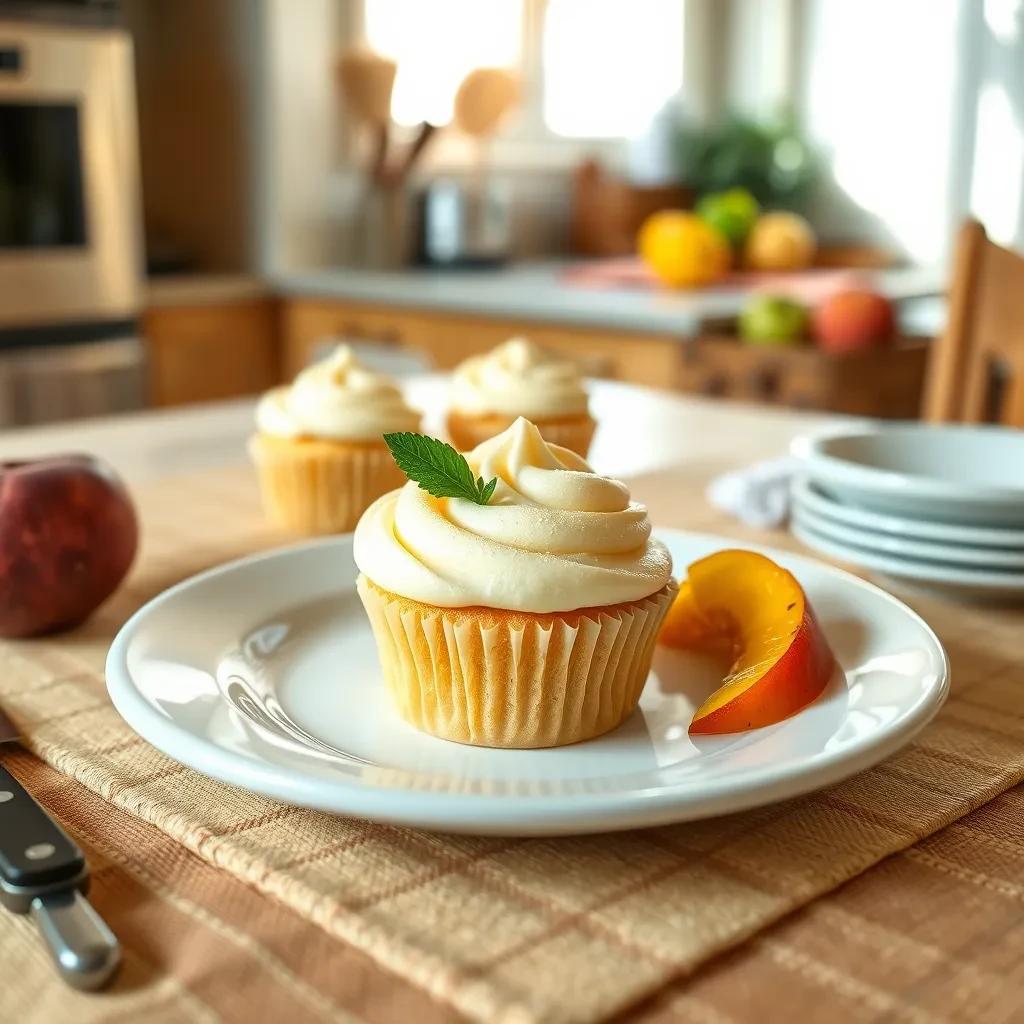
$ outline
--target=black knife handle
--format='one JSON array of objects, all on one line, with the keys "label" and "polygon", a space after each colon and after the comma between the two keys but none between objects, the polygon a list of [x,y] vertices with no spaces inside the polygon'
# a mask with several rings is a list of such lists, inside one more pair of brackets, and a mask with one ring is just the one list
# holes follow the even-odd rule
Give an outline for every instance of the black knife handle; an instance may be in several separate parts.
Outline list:
[{"label": "black knife handle", "polygon": [[0,879],[14,886],[29,888],[74,878],[83,872],[85,864],[81,851],[11,774],[0,764]]}]

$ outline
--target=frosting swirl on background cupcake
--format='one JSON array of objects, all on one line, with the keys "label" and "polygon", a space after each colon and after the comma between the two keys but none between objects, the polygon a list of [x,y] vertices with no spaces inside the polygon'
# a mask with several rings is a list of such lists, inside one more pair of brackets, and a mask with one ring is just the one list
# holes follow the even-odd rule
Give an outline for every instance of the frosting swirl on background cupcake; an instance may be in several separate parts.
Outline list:
[{"label": "frosting swirl on background cupcake", "polygon": [[671,578],[671,557],[663,544],[652,536],[646,508],[630,500],[628,488],[619,481],[597,475],[582,458],[568,450],[546,443],[534,425],[520,417],[512,426],[465,456],[476,475],[499,480],[489,505],[479,505],[466,499],[433,497],[412,481],[377,500],[364,514],[355,530],[354,555],[358,568],[378,586],[409,599],[445,607],[482,606],[535,613],[554,612],[640,600],[660,590]]},{"label": "frosting swirl on background cupcake", "polygon": [[398,386],[389,378],[371,371],[361,365],[347,345],[339,345],[328,357],[303,370],[291,384],[270,390],[259,401],[256,412],[257,427],[261,433],[278,437],[293,438],[307,436],[332,440],[377,441],[385,431],[418,431],[421,415],[407,405]]},{"label": "frosting swirl on background cupcake", "polygon": [[515,337],[488,353],[468,359],[456,368],[453,375],[451,398],[453,408],[462,413],[475,414],[497,413],[515,416],[522,415],[540,419],[586,415],[588,399],[579,369],[573,362],[555,357],[524,338]]}]

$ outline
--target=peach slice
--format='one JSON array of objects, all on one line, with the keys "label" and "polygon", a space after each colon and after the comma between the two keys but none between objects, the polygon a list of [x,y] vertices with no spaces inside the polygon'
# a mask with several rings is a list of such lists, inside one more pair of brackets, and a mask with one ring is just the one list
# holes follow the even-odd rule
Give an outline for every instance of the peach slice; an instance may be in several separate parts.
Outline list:
[{"label": "peach slice", "polygon": [[723,550],[692,564],[659,634],[659,642],[667,646],[729,657],[731,664],[721,684],[697,710],[689,729],[691,734],[715,734],[741,731],[773,724],[804,708],[821,694],[835,669],[835,658],[799,583],[790,573],[765,556],[746,550]]}]

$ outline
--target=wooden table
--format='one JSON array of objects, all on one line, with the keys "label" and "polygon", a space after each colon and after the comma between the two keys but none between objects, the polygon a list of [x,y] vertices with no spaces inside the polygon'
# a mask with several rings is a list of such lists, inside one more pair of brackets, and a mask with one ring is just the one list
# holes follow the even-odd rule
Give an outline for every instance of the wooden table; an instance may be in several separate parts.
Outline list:
[{"label": "wooden table", "polygon": [[[1023,796],[1013,789],[908,850],[890,858],[624,1015],[631,1023],[827,1020],[833,1021],[1024,1020],[1024,885]],[[4,760],[71,829],[98,866],[94,898],[132,953],[128,992],[160,991],[161,1020],[280,1019],[281,1006],[292,1005],[290,1020],[459,1021],[454,1011],[258,892],[221,873],[165,836],[23,752]],[[705,482],[724,470],[784,452],[790,438],[823,420],[789,412],[711,403],[613,384],[595,385],[594,408],[601,427],[591,461],[600,472],[629,478],[634,494],[650,505],[655,522],[726,532],[742,540],[799,548],[786,534],[747,530],[711,509],[702,498]],[[86,450],[106,457],[135,487],[221,466],[227,479],[239,476],[254,403],[247,401],[0,434],[4,458],[24,458],[58,451]],[[0,1020],[50,1021],[48,1002],[60,983],[29,968],[40,955],[25,921],[0,914],[0,951],[26,963],[24,978],[45,978],[42,989],[0,985]],[[1024,652],[1019,611],[993,611],[1000,637],[987,668],[998,673]],[[100,995],[82,1020],[132,1019],[129,1002],[104,1003]],[[213,920],[198,913],[182,921],[182,906],[200,907],[215,889],[231,909]],[[412,385],[412,399],[438,406],[440,382],[431,378]],[[143,864],[162,907],[148,904],[132,866]],[[260,1015],[243,995],[238,978],[258,979]],[[319,1010],[290,999],[294,988],[316,986]],[[914,595],[909,600],[927,616],[937,599]]]}]

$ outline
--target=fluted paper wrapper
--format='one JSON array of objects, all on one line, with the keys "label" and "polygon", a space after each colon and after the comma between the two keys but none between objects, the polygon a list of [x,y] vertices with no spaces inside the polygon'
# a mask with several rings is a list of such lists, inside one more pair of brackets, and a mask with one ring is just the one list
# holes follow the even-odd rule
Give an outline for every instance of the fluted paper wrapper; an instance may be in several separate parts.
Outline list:
[{"label": "fluted paper wrapper", "polygon": [[[500,433],[513,423],[516,417],[496,417],[492,416],[478,417],[465,414],[453,413],[448,416],[447,430],[454,446],[461,451],[470,451],[481,443]],[[597,424],[590,416],[581,416],[562,420],[533,420],[545,441],[569,449],[586,459]]]},{"label": "fluted paper wrapper", "polygon": [[353,530],[360,516],[376,498],[402,485],[406,478],[398,468],[386,446],[333,445],[323,442],[282,444],[256,435],[249,441],[249,450],[258,471],[265,510],[272,522],[290,532],[306,535],[318,535],[348,532]]},{"label": "fluted paper wrapper", "polygon": [[649,672],[658,631],[678,588],[674,581],[646,599],[575,613],[533,615],[486,609],[447,609],[407,600],[378,587],[361,574],[357,587],[373,629],[386,682],[400,714],[413,725],[443,739],[490,747],[529,748],[566,745],[601,735],[622,723],[636,707]]}]

